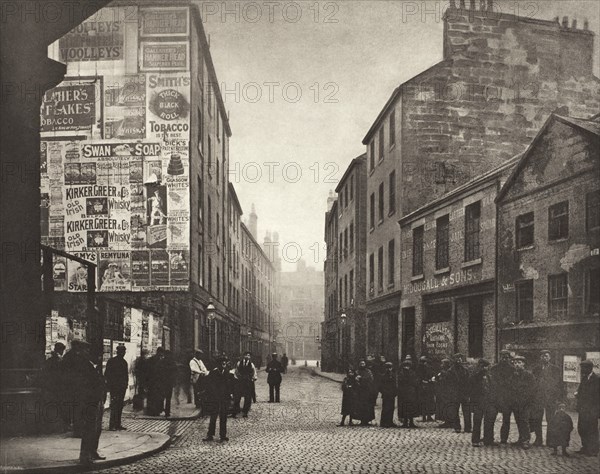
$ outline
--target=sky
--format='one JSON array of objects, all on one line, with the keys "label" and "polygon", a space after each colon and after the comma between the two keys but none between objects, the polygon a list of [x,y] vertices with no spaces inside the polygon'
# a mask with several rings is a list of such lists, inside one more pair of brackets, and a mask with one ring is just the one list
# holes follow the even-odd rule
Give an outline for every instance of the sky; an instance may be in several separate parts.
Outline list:
[{"label": "sky", "polygon": [[[293,271],[298,258],[303,257],[307,265],[322,269],[325,258],[324,221],[329,191],[334,189],[351,160],[365,152],[362,139],[396,87],[441,60],[443,27],[441,17],[448,1],[381,1],[377,0],[297,1],[200,1],[205,29],[210,39],[211,51],[232,129],[230,144],[230,180],[236,188],[246,220],[254,202],[258,219],[258,239],[261,243],[266,232],[279,232],[283,271]],[[567,16],[577,18],[580,29],[586,17],[596,35],[600,33],[600,2],[583,0],[494,1],[501,11],[541,19]],[[596,60],[594,73],[600,77],[600,67]]]}]

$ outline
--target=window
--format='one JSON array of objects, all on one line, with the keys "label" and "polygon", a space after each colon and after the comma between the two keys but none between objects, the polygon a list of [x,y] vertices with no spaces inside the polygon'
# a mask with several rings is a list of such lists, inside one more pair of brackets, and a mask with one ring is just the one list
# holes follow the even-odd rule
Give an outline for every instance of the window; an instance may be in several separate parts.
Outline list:
[{"label": "window", "polygon": [[354,223],[352,222],[350,223],[349,232],[349,251],[351,255],[354,251]]},{"label": "window", "polygon": [[198,223],[201,224],[202,220],[202,209],[203,189],[201,177],[197,176],[197,187],[198,197],[197,201],[198,211],[197,217],[198,219]]},{"label": "window", "polygon": [[343,238],[343,233],[340,233],[339,238],[339,251],[340,259],[339,261],[341,262],[344,255]]},{"label": "window", "polygon": [[348,198],[348,185],[346,185],[344,189],[344,207],[347,208],[348,206],[349,199]]},{"label": "window", "polygon": [[426,323],[442,322],[451,320],[452,308],[452,302],[445,302],[443,303],[427,305],[426,304],[424,314],[424,319]]},{"label": "window", "polygon": [[343,278],[340,278],[339,281],[339,301],[340,307],[342,307],[343,301]]},{"label": "window", "polygon": [[208,227],[208,231],[209,235],[212,235],[212,203],[211,198],[212,197],[208,196],[208,204],[207,215]]},{"label": "window", "polygon": [[347,227],[344,231],[344,256],[347,257],[348,253],[348,231]]},{"label": "window", "polygon": [[567,272],[562,274],[554,275],[549,276],[548,281],[549,317],[553,319],[566,319],[568,303],[568,276]]},{"label": "window", "polygon": [[216,277],[217,275],[216,282],[217,283],[216,290],[216,295],[218,300],[220,300],[220,280],[221,282],[220,273],[220,267],[217,266],[216,271]]},{"label": "window", "polygon": [[517,321],[533,321],[533,280],[528,280],[524,281],[518,282],[515,284],[516,294],[516,311]]},{"label": "window", "polygon": [[372,294],[374,290],[374,255],[372,252],[369,257],[369,284],[370,294]]},{"label": "window", "polygon": [[587,312],[590,314],[597,315],[600,311],[600,268],[589,269],[587,276],[586,286]]},{"label": "window", "polygon": [[413,229],[413,245],[412,266],[412,270],[413,276],[423,275],[423,240],[424,226],[420,226]]},{"label": "window", "polygon": [[349,191],[350,196],[350,200],[351,202],[354,198],[354,176],[353,174],[350,178],[350,184],[349,182],[350,189],[350,193]]},{"label": "window", "polygon": [[370,164],[369,162],[370,167],[370,171],[372,171],[374,169],[375,165],[375,144],[373,139],[370,144],[370,151],[369,155]]},{"label": "window", "polygon": [[569,210],[568,201],[564,201],[556,204],[549,207],[548,212],[548,236],[549,240],[563,239],[568,237],[569,227],[569,216],[568,214]]},{"label": "window", "polygon": [[378,203],[379,211],[379,223],[383,222],[384,216],[384,184],[380,182],[379,189],[379,199]]},{"label": "window", "polygon": [[199,126],[198,133],[198,147],[199,151],[203,154],[204,153],[203,136],[204,129],[203,128],[203,116],[202,109],[203,108],[199,107],[197,109]]},{"label": "window", "polygon": [[349,292],[350,304],[353,304],[354,294],[354,270],[350,270],[349,277]]},{"label": "window", "polygon": [[384,135],[383,126],[379,131],[379,161],[382,161],[384,157]]},{"label": "window", "polygon": [[395,142],[395,110],[392,110],[390,114],[389,125],[389,141],[391,147]]},{"label": "window", "polygon": [[383,289],[383,277],[384,273],[383,262],[384,255],[383,246],[381,246],[378,250],[378,290],[380,293]]},{"label": "window", "polygon": [[203,277],[202,260],[203,262],[202,245],[198,243],[197,269],[197,273],[198,281],[199,286],[203,287]]},{"label": "window", "polygon": [[534,212],[530,212],[525,214],[518,216],[516,220],[516,245],[518,249],[528,247],[533,245],[534,241]]},{"label": "window", "polygon": [[370,197],[370,229],[374,229],[375,223],[375,196],[373,192]]},{"label": "window", "polygon": [[208,168],[209,176],[213,175],[212,174],[212,169],[213,165],[212,160],[212,143],[211,138],[209,135],[207,140],[208,154]]},{"label": "window", "polygon": [[467,262],[475,260],[480,257],[480,201],[479,201],[467,206],[465,210],[465,261]]},{"label": "window", "polygon": [[393,239],[388,242],[388,285],[393,285],[395,277],[395,240]]},{"label": "window", "polygon": [[600,227],[600,190],[599,190],[588,193],[586,196],[586,230],[594,229]]},{"label": "window", "polygon": [[395,196],[396,180],[396,175],[395,170],[390,173],[389,178],[389,215],[393,215],[396,210]]},{"label": "window", "polygon": [[216,235],[219,236],[220,230],[220,215],[217,211],[216,216]]},{"label": "window", "polygon": [[212,259],[213,258],[209,257],[208,262],[208,290],[212,295]]},{"label": "window", "polygon": [[347,307],[348,301],[347,296],[348,298],[348,282],[347,275],[345,275],[344,278],[344,307]]},{"label": "window", "polygon": [[436,220],[436,270],[444,269],[449,267],[449,213]]}]

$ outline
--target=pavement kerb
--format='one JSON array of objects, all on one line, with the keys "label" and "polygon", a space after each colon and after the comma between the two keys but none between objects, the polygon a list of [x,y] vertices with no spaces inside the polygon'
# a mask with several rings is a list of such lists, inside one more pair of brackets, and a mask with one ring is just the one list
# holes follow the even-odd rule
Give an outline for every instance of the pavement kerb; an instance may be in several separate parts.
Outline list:
[{"label": "pavement kerb", "polygon": [[[311,368],[311,373],[313,374],[337,383],[342,383],[342,381],[338,380],[332,376],[328,373],[323,373],[319,370],[314,369],[316,368]],[[343,377],[341,374],[339,376]]]},{"label": "pavement kerb", "polygon": [[95,462],[90,466],[86,466],[76,463],[72,463],[59,465],[43,466],[32,468],[16,468],[12,469],[0,465],[0,473],[13,473],[35,474],[58,473],[66,473],[83,472],[102,469],[131,463],[151,456],[167,448],[172,441],[170,437],[162,433],[151,432],[138,434],[148,434],[159,437],[165,438],[158,446],[150,450],[116,459],[109,459]]}]

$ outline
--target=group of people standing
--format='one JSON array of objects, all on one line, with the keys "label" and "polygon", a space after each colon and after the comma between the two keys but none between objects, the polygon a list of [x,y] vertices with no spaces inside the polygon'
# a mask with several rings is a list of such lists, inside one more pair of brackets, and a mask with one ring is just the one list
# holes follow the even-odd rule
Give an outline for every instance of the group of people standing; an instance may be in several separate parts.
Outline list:
[{"label": "group of people standing", "polygon": [[[546,445],[554,448],[561,447],[565,455],[573,425],[571,418],[565,411],[566,394],[561,369],[550,363],[550,351],[541,351],[539,364],[530,371],[526,369],[526,358],[502,349],[498,364],[492,365],[485,359],[479,359],[474,367],[468,367],[464,355],[456,354],[450,359],[442,359],[440,370],[435,370],[427,357],[422,356],[415,366],[410,355],[402,362],[398,370],[382,356],[377,360],[360,360],[357,369],[349,369],[342,385],[343,394],[340,427],[349,417],[349,426],[357,419],[361,425],[369,425],[375,418],[375,406],[380,393],[382,400],[380,426],[386,428],[398,426],[394,423],[395,407],[402,428],[416,428],[415,418],[422,417],[422,422],[442,422],[438,427],[452,429],[457,433],[471,433],[472,447],[495,446],[494,429],[496,418],[501,414],[500,444],[508,444],[511,415],[517,423],[518,439],[514,444],[525,449],[543,445],[542,423],[544,415],[548,424]],[[594,455],[598,454],[598,419],[600,415],[600,387],[591,361],[583,361],[581,365],[581,384],[577,393],[578,431],[582,441],[581,454]],[[531,433],[535,434],[535,441],[531,444]]]}]

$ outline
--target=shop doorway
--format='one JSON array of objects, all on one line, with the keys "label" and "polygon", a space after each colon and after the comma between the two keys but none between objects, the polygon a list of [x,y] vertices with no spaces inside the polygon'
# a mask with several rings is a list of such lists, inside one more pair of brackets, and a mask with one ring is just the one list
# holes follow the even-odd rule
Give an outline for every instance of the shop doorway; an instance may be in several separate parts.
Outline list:
[{"label": "shop doorway", "polygon": [[481,358],[483,355],[483,299],[480,297],[473,297],[469,299],[468,307],[469,309],[469,328],[468,335],[469,341],[468,352],[468,356],[474,358]]},{"label": "shop doorway", "polygon": [[401,355],[403,361],[408,354],[415,357],[415,307],[402,308],[402,338]]}]

